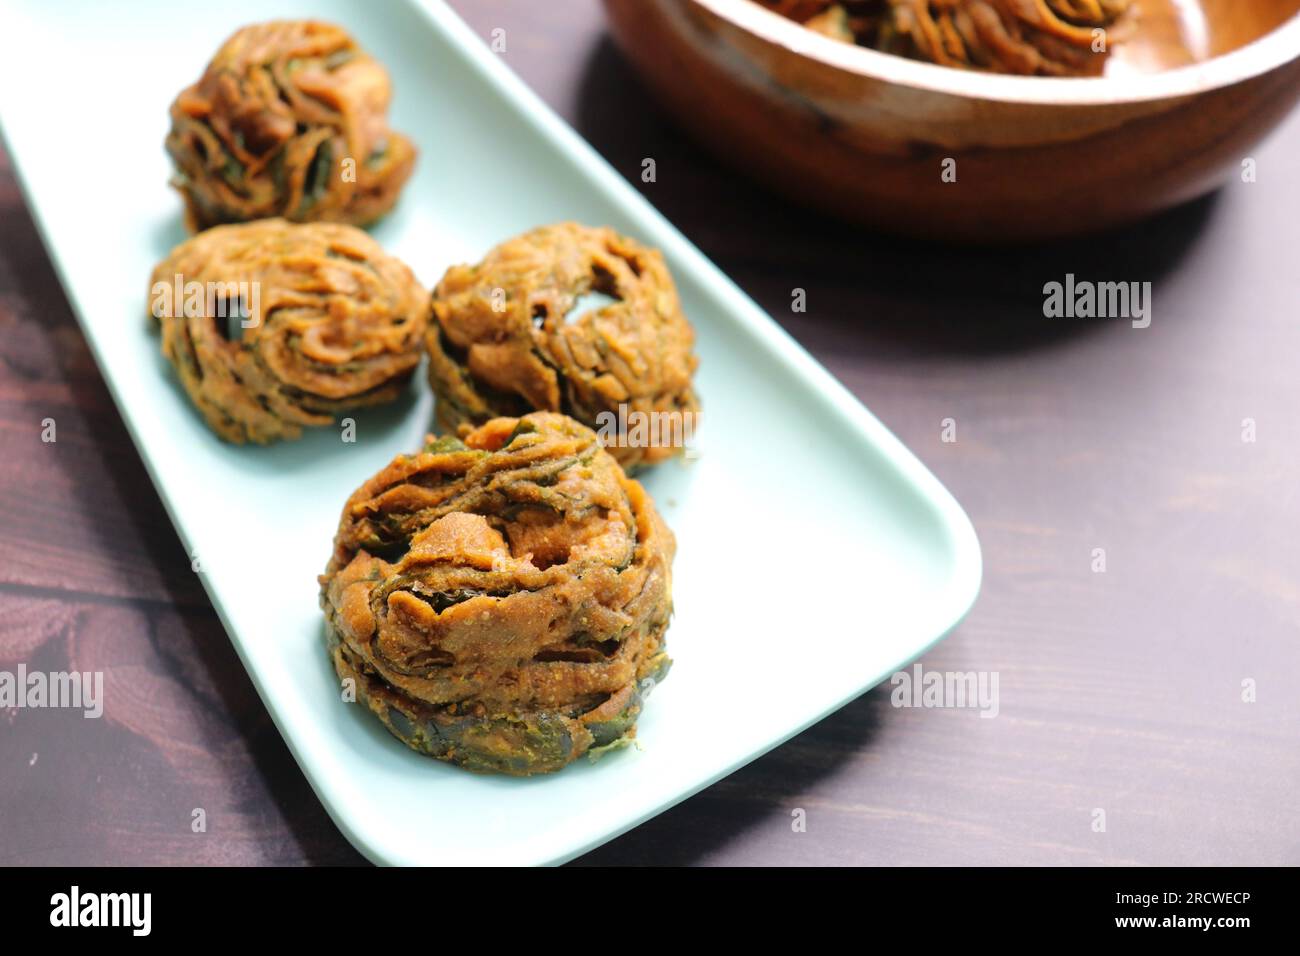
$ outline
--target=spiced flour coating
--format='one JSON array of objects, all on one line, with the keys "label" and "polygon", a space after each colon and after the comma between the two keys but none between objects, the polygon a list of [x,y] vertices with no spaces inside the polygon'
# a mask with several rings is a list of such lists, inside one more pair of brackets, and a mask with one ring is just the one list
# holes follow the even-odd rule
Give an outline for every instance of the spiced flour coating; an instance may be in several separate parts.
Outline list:
[{"label": "spiced flour coating", "polygon": [[[599,431],[610,451],[627,469],[656,462],[681,452],[684,443],[677,438],[690,428],[699,406],[691,381],[698,362],[693,350],[694,332],[681,309],[674,283],[660,253],[608,229],[566,223],[541,227],[499,244],[479,264],[450,267],[433,293],[433,316],[426,338],[431,383],[437,395],[437,422],[452,432],[463,423],[479,424],[499,415],[519,415],[534,410],[562,412]],[[648,441],[608,427],[612,418],[623,424],[655,416],[680,432],[659,431]],[[574,316],[579,299],[591,292],[603,293],[616,301]]]},{"label": "spiced flour coating", "polygon": [[646,691],[665,676],[670,663],[663,646],[671,610],[671,570],[675,541],[640,483],[628,478],[590,430],[562,414],[534,413],[519,419],[496,419],[457,438],[434,439],[418,454],[398,457],[354,493],[344,508],[327,571],[319,580],[333,660],[340,679],[352,679],[359,699],[398,737],[418,751],[474,770],[521,775],[557,770],[593,748],[608,748],[631,740]]},{"label": "spiced flour coating", "polygon": [[405,264],[386,254],[375,241],[356,227],[332,223],[294,224],[278,219],[214,227],[180,244],[153,270],[149,310],[160,323],[163,353],[175,367],[182,384],[213,430],[228,441],[261,443],[300,437],[302,426],[329,425],[340,412],[394,400],[418,365],[428,314],[428,294]]},{"label": "spiced flour coating", "polygon": [[414,165],[416,150],[408,139],[388,127],[387,112],[392,93],[387,72],[342,29],[329,23],[306,20],[264,22],[241,28],[222,45],[198,81],[178,94],[171,107],[171,128],[164,142],[177,170],[173,182],[185,200],[187,225],[194,231],[218,224],[279,216],[295,221],[333,221],[365,226],[392,208]]}]

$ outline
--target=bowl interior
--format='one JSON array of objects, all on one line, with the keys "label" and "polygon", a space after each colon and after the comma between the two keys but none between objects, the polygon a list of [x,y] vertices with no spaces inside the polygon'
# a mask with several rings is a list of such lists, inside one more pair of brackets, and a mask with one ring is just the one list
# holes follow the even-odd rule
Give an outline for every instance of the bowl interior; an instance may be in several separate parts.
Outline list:
[{"label": "bowl interior", "polygon": [[1107,76],[1158,72],[1208,60],[1244,46],[1268,34],[1300,12],[1300,0],[1138,0],[1138,21],[1131,35],[1116,45],[1107,67]]},{"label": "bowl interior", "polygon": [[[709,18],[729,24],[731,29],[755,38],[789,66],[791,56],[815,64],[819,83],[837,74],[901,88],[928,91],[957,98],[1020,104],[1084,106],[1109,106],[1197,95],[1261,76],[1300,58],[1300,0],[1134,0],[1137,18],[1116,31],[1103,77],[1024,76],[980,70],[953,69],[902,56],[895,56],[825,37],[753,0],[658,0],[665,5],[698,8]],[[609,5],[624,5],[633,0],[604,0]],[[827,66],[832,73],[817,72]]]}]

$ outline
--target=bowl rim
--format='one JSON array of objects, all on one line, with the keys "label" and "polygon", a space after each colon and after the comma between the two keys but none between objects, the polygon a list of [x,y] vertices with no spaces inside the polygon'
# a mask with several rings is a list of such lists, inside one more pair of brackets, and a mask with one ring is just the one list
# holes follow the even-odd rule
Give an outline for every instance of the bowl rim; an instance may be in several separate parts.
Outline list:
[{"label": "bowl rim", "polygon": [[798,55],[843,71],[912,88],[959,97],[1013,103],[1087,106],[1143,102],[1190,96],[1226,87],[1263,75],[1300,57],[1300,10],[1272,31],[1241,47],[1202,62],[1155,73],[1107,77],[1048,77],[995,74],[936,65],[830,39],[751,0],[686,0],[738,28]]}]

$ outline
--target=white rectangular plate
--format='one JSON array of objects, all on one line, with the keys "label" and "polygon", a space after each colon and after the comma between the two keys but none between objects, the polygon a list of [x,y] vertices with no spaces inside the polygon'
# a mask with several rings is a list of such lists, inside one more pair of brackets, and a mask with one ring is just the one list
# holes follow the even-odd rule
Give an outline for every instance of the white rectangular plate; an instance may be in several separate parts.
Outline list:
[{"label": "white rectangular plate", "polygon": [[[177,560],[198,556],[205,586],[262,698],[320,799],[347,837],[374,861],[404,864],[555,863],[574,857],[658,813],[772,748],[884,679],[950,631],[975,599],[982,569],[974,529],[947,491],[868,411],[692,246],[510,72],[456,16],[439,3],[265,2],[196,3],[9,0],[0,19],[0,123],[36,222],[112,393],[187,550]],[[648,702],[635,747],[531,780],[476,776],[418,755],[391,738],[364,709],[344,704],[326,654],[315,579],[326,563],[341,506],[352,489],[396,455],[416,449],[431,422],[431,400],[422,379],[396,406],[357,415],[357,443],[344,445],[336,428],[315,429],[299,442],[265,448],[224,445],[207,430],[179,388],[145,316],[151,267],[184,235],[162,145],[170,101],[236,27],[272,16],[317,16],[343,25],[392,72],[396,94],[392,123],[422,148],[417,171],[396,211],[372,232],[431,286],[453,262],[475,260],[496,242],[538,224],[567,219],[612,226],[664,251],[698,335],[703,416],[696,461],[659,467],[644,479],[678,537],[674,619],[667,642],[676,667]]]}]

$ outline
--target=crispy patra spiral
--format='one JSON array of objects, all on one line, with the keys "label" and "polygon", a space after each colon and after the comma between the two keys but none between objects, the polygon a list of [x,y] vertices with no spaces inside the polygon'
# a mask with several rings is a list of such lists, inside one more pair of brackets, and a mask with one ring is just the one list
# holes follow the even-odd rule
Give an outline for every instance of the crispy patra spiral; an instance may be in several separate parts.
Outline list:
[{"label": "crispy patra spiral", "polygon": [[274,21],[241,28],[220,48],[198,82],[182,91],[171,105],[171,128],[165,143],[178,171],[173,180],[186,201],[188,226],[196,231],[216,224],[279,216],[295,221],[334,221],[363,225],[385,214],[393,205],[414,164],[415,149],[407,138],[389,129],[386,116],[391,94],[387,72],[341,28],[317,21]]},{"label": "crispy patra spiral", "polygon": [[[691,382],[698,361],[692,351],[694,334],[681,309],[674,284],[660,253],[609,230],[565,223],[535,229],[496,246],[478,265],[450,267],[435,290],[427,343],[430,381],[438,397],[438,423],[452,431],[462,423],[478,424],[500,415],[518,415],[534,410],[562,412],[597,430],[624,407],[620,422],[634,422],[631,429],[601,434],[612,454],[627,468],[653,463],[681,452],[683,443],[665,430],[655,442],[636,439],[635,421],[657,415],[672,426],[692,423],[699,407]],[[579,299],[591,292],[603,293],[617,301],[573,317]]]},{"label": "crispy patra spiral", "polygon": [[1094,30],[1114,28],[1131,6],[1131,0],[844,0],[840,4],[824,0],[759,0],[767,6],[834,38],[948,66],[972,67],[1013,74],[1086,75],[1101,72],[1112,37],[1103,50],[1094,51]]},{"label": "crispy patra spiral", "polygon": [[393,733],[417,751],[476,770],[520,774],[555,771],[588,751],[631,739],[644,692],[668,672],[664,638],[671,611],[671,566],[675,542],[640,483],[628,478],[590,430],[562,414],[534,413],[519,419],[496,419],[458,439],[444,436],[413,456],[400,456],[354,492],[344,509],[320,595],[338,676],[355,681],[357,695]]},{"label": "crispy patra spiral", "polygon": [[332,223],[292,224],[278,218],[214,227],[180,244],[153,270],[149,310],[161,322],[163,354],[175,365],[182,383],[214,431],[231,442],[264,442],[301,436],[301,426],[330,424],[338,412],[394,400],[416,367],[428,314],[428,296],[411,271],[356,227]]},{"label": "crispy patra spiral", "polygon": [[1082,75],[1101,73],[1109,44],[1101,51],[1094,52],[1094,30],[1111,26],[1128,7],[1128,0],[890,0],[894,17],[882,30],[881,48],[950,66],[972,66],[1012,74]]}]

